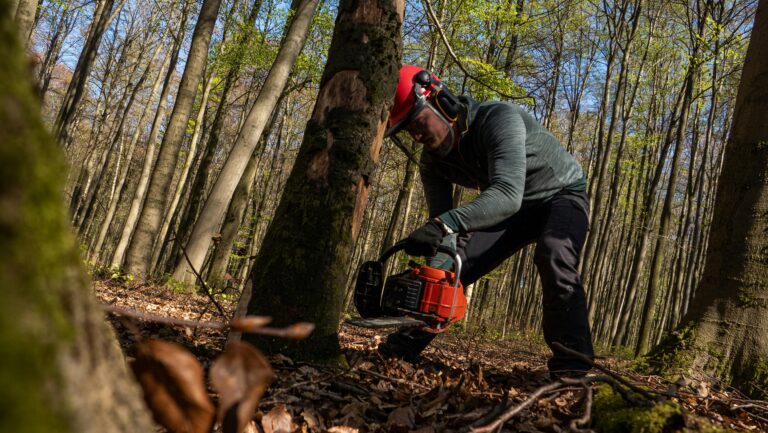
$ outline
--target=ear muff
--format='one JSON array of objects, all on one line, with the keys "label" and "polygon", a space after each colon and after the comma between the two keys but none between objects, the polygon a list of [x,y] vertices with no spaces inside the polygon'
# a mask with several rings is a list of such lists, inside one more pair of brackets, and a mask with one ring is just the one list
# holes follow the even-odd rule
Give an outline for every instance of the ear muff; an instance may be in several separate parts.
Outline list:
[{"label": "ear muff", "polygon": [[414,76],[414,82],[424,88],[432,88],[428,97],[436,108],[445,116],[448,121],[455,122],[458,118],[461,107],[457,97],[450,92],[437,77],[433,77],[428,70],[423,70]]},{"label": "ear muff", "polygon": [[432,100],[434,104],[449,121],[453,122],[457,121],[461,109],[461,105],[457,97],[445,88],[436,91],[436,92]]}]

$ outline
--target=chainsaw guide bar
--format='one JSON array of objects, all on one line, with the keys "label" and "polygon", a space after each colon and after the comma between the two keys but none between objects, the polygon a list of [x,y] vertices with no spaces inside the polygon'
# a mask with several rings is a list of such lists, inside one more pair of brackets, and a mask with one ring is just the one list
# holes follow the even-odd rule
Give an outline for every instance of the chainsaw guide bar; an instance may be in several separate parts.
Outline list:
[{"label": "chainsaw guide bar", "polygon": [[366,328],[374,329],[396,327],[421,327],[426,326],[426,323],[420,320],[408,317],[376,317],[374,318],[355,318],[347,320],[346,322],[351,325]]}]

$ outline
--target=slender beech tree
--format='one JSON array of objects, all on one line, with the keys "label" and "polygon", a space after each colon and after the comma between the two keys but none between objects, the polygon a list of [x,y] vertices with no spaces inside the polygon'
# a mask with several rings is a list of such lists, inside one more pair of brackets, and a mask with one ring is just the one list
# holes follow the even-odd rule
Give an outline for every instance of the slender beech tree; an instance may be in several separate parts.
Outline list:
[{"label": "slender beech tree", "polygon": [[10,17],[8,0],[0,0],[0,80],[0,203],[0,245],[0,284],[5,295],[0,307],[0,343],[4,350],[0,363],[0,400],[4,413],[0,418],[0,431],[81,433],[146,432],[154,430],[138,389],[129,374],[113,333],[104,320],[104,314],[90,293],[87,278],[81,268],[75,241],[69,230],[60,189],[64,165],[58,149],[41,120],[26,60]]},{"label": "slender beech tree", "polygon": [[[92,250],[91,259],[96,262],[101,262],[102,257],[105,257],[103,250],[105,241],[123,195],[123,188],[127,180],[136,147],[142,131],[145,125],[145,120],[153,104],[154,98],[163,82],[163,70],[167,68],[171,59],[171,55],[169,52],[158,70],[148,98],[140,115],[135,129],[129,141],[125,164],[117,176],[117,181],[115,186],[116,194],[114,198],[110,201],[97,238]],[[164,48],[165,36],[158,42],[158,48]],[[147,65],[147,72],[154,66],[154,61]]]},{"label": "slender beech tree", "polygon": [[[260,192],[266,196],[269,182],[272,178],[271,171],[277,168],[275,158],[279,156],[282,140],[285,121],[285,115],[280,115],[280,100],[278,102],[260,142],[261,152],[254,151],[242,176],[233,194],[222,226],[221,235],[212,253],[208,275],[210,281],[217,283],[225,280],[227,266],[230,260],[232,248],[240,228],[257,175],[261,173],[264,178],[265,190]],[[279,116],[281,120],[277,129],[271,164],[264,169],[267,173],[259,169],[265,153],[267,142],[276,126]]]},{"label": "slender beech tree", "polygon": [[179,26],[175,35],[170,55],[166,59],[167,64],[163,87],[159,98],[159,102],[148,138],[141,172],[129,210],[122,227],[121,233],[111,261],[111,267],[116,268],[123,264],[125,255],[139,219],[145,201],[148,185],[155,162],[155,155],[157,147],[157,140],[161,126],[165,119],[165,114],[167,110],[167,100],[175,73],[175,69],[184,35],[191,1],[185,0],[181,6],[181,13],[179,19]]},{"label": "slender beech tree", "polygon": [[768,0],[759,0],[756,15],[737,96],[732,128],[725,152],[712,220],[712,228],[704,273],[688,312],[677,331],[651,353],[651,358],[660,368],[668,368],[670,364],[718,375],[757,398],[766,398],[768,387],[768,239]]},{"label": "slender beech tree", "polygon": [[298,358],[327,362],[339,362],[340,349],[337,335],[343,301],[346,272],[345,264],[349,262],[361,225],[367,199],[370,179],[378,157],[398,74],[401,54],[401,28],[404,5],[402,1],[341,0],[334,32],[312,117],[307,124],[301,148],[277,209],[249,278],[253,291],[247,310],[252,313],[272,315],[277,323],[312,322],[317,326],[311,337],[300,344],[269,340],[260,341],[267,348],[288,353]]},{"label": "slender beech tree", "polygon": [[206,64],[211,38],[222,0],[203,0],[199,16],[193,34],[189,53],[170,118],[161,143],[157,160],[149,182],[145,201],[126,255],[126,268],[132,273],[146,278],[152,270],[151,260],[154,245],[159,236],[164,215],[173,191],[171,187],[178,160],[179,152],[192,111],[198,88]]},{"label": "slender beech tree", "polygon": [[77,112],[86,90],[86,85],[97,54],[101,39],[112,21],[116,17],[116,13],[126,1],[122,0],[115,9],[116,0],[99,0],[96,5],[92,24],[71,79],[58,114],[55,127],[58,141],[65,148],[69,146],[70,132]]},{"label": "slender beech tree", "polygon": [[296,2],[296,12],[286,33],[280,49],[255,102],[222,169],[217,178],[193,230],[186,248],[186,255],[179,261],[173,275],[179,281],[194,282],[195,276],[190,267],[196,270],[200,270],[211,245],[213,236],[218,233],[235,190],[245,171],[252,154],[287,82],[291,70],[304,45],[318,1],[314,0],[302,0]]},{"label": "slender beech tree", "polygon": [[229,96],[235,86],[243,67],[246,52],[255,33],[254,26],[262,5],[262,0],[255,0],[245,21],[237,32],[230,50],[226,51],[226,58],[231,58],[231,62],[228,66],[219,98],[219,103],[209,129],[207,143],[203,146],[197,168],[191,175],[190,182],[190,191],[195,191],[178,211],[178,229],[175,234],[170,253],[169,265],[175,268],[176,260],[181,259],[180,248],[188,240],[207,195],[207,184],[211,173],[214,156],[220,145],[219,140],[225,125],[225,120],[231,108]]},{"label": "slender beech tree", "polygon": [[702,1],[696,1],[696,7],[697,17],[696,22],[698,29],[690,31],[691,54],[684,81],[682,104],[678,120],[675,140],[676,144],[671,163],[668,185],[661,212],[657,239],[651,266],[648,284],[643,305],[638,341],[635,350],[636,354],[641,354],[646,351],[651,343],[651,326],[655,318],[656,303],[659,290],[662,261],[665,254],[666,244],[668,237],[667,231],[672,217],[672,204],[674,200],[677,188],[677,182],[680,170],[679,161],[684,147],[690,110],[693,100],[693,92],[697,84],[699,64],[700,42],[704,36],[705,21],[709,15],[708,6]]},{"label": "slender beech tree", "polygon": [[18,5],[15,11],[15,19],[19,34],[19,39],[23,46],[27,46],[31,37],[34,25],[36,13],[40,0],[18,0]]}]

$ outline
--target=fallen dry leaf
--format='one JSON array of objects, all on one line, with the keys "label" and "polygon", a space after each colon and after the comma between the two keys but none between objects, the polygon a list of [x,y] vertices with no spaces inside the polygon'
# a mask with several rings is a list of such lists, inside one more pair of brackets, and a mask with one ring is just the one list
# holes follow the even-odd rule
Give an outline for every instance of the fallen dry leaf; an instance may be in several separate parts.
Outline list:
[{"label": "fallen dry leaf", "polygon": [[273,373],[269,364],[262,354],[248,343],[240,342],[233,342],[228,345],[224,352],[216,360],[210,368],[210,379],[213,387],[220,395],[218,418],[225,433],[236,432],[241,432],[250,421],[261,397],[273,378]]},{"label": "fallen dry leaf", "polygon": [[359,429],[351,427],[345,426],[333,426],[335,427],[331,427],[326,431],[329,433],[358,433]]},{"label": "fallen dry leaf", "polygon": [[301,412],[301,415],[308,428],[312,431],[321,431],[325,429],[324,423],[322,420],[322,416],[318,414],[313,408],[308,408]]},{"label": "fallen dry leaf", "polygon": [[136,360],[130,364],[134,373],[144,392],[145,398],[156,420],[171,432],[188,433],[207,433],[212,425],[214,414],[214,408],[206,390],[202,366],[192,354],[178,344],[152,339],[145,339],[138,344]]},{"label": "fallen dry leaf", "polygon": [[296,429],[296,425],[292,422],[292,417],[286,408],[286,406],[281,404],[272,409],[271,411],[263,416],[261,423],[265,433],[291,433]]},{"label": "fallen dry leaf", "polygon": [[391,431],[394,429],[399,431],[404,429],[409,430],[415,426],[415,412],[413,408],[409,406],[401,407],[396,409],[389,414],[386,425]]}]

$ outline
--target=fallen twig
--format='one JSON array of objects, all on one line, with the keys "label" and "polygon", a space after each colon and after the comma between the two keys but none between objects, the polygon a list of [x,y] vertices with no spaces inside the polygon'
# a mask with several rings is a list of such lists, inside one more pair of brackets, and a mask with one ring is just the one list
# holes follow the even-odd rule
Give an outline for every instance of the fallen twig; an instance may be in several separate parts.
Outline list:
[{"label": "fallen twig", "polygon": [[654,396],[646,390],[631,383],[616,373],[607,368],[595,363],[594,361],[587,356],[579,352],[566,347],[558,342],[554,342],[552,346],[557,349],[567,353],[568,354],[576,357],[609,376],[628,388],[644,397],[650,401],[657,401],[657,397]]},{"label": "fallen twig", "polygon": [[[631,403],[640,405],[647,402],[635,399],[626,389],[621,387],[619,383],[615,378],[604,375],[597,375],[580,378],[563,378],[550,384],[541,387],[536,390],[523,402],[506,410],[500,417],[485,425],[470,428],[473,433],[486,433],[494,431],[511,418],[516,415],[544,395],[563,392],[571,389],[574,385],[578,385],[583,388],[588,389],[587,399],[588,403],[584,416],[576,420],[576,425],[585,425],[591,417],[591,412],[592,390],[589,385],[595,382],[607,383],[627,401]],[[584,431],[576,427],[574,431]]]},{"label": "fallen twig", "polygon": [[474,421],[471,425],[474,426],[481,426],[497,417],[502,414],[507,406],[509,398],[509,394],[504,394],[503,398],[499,404],[493,407],[491,411],[485,414],[480,418]]},{"label": "fallen twig", "polygon": [[110,305],[102,304],[105,311],[124,317],[128,317],[145,321],[170,325],[196,328],[219,329],[233,329],[241,332],[299,340],[305,338],[311,333],[314,328],[314,324],[303,322],[297,323],[284,328],[271,328],[264,326],[271,322],[271,318],[264,316],[248,316],[234,320],[228,323],[218,322],[205,322],[181,319],[154,315],[138,311],[126,309]]},{"label": "fallen twig", "polygon": [[508,409],[499,417],[490,423],[483,426],[470,428],[472,433],[489,433],[494,431],[508,420],[533,403],[542,395],[563,386],[563,382],[559,381],[555,381],[538,389],[525,400],[519,404]]},{"label": "fallen twig", "polygon": [[373,371],[362,368],[355,370],[375,377],[382,379],[390,381],[398,384],[402,384],[409,385],[425,390],[430,390],[431,388],[414,382],[399,378],[390,377]]},{"label": "fallen twig", "polygon": [[[216,301],[210,289],[198,271],[196,270],[191,261],[184,246],[180,242],[180,247],[187,263],[192,271],[196,277],[197,281],[202,285],[206,295],[209,299],[215,306],[222,317],[226,318],[227,316],[224,310],[220,304]],[[175,237],[179,234],[174,233]]]},{"label": "fallen twig", "polygon": [[570,421],[569,428],[574,432],[591,432],[591,429],[582,429],[579,427],[587,426],[591,420],[592,407],[593,395],[593,388],[584,383],[585,396],[584,407],[584,414],[579,418],[574,419]]}]

